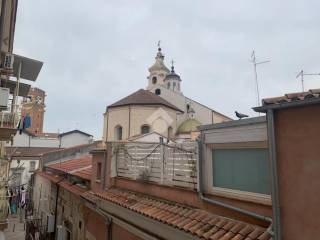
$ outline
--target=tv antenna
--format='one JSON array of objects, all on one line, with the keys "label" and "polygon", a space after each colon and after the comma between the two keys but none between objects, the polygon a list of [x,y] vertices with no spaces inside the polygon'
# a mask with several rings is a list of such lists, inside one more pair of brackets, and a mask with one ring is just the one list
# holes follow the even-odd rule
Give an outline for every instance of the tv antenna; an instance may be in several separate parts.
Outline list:
[{"label": "tv antenna", "polygon": [[302,92],[303,92],[305,91],[304,86],[304,76],[313,76],[320,75],[320,73],[305,73],[302,69],[297,76],[296,77],[296,78],[301,77]]},{"label": "tv antenna", "polygon": [[257,69],[257,65],[258,65],[270,62],[270,60],[263,61],[257,62],[256,60],[255,51],[253,50],[251,57],[254,68],[254,72],[256,88],[257,100],[257,106],[260,106],[260,98],[259,87],[258,80]]}]

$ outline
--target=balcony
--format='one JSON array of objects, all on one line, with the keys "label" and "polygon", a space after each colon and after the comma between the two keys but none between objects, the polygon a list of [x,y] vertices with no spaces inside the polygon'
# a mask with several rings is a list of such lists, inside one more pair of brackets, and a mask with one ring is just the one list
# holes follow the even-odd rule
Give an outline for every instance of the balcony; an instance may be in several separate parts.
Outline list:
[{"label": "balcony", "polygon": [[4,112],[0,112],[0,141],[7,141],[11,139],[15,135],[17,130],[17,126],[19,118],[17,114],[18,113]]}]

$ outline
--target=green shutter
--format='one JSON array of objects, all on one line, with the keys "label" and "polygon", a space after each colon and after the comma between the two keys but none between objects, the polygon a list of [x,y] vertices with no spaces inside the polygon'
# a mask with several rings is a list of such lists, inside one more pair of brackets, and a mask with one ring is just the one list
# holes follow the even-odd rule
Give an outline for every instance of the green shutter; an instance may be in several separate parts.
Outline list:
[{"label": "green shutter", "polygon": [[264,194],[270,194],[269,169],[267,149],[214,149],[212,155],[213,165],[212,163],[213,171],[213,186],[218,187]]}]

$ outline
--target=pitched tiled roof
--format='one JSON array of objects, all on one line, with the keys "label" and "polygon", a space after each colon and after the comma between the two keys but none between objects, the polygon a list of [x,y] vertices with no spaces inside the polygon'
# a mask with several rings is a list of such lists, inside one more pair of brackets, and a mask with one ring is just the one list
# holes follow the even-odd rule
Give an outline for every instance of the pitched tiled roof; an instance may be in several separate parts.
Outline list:
[{"label": "pitched tiled roof", "polygon": [[104,192],[87,192],[81,196],[90,200],[90,196],[94,195],[95,196],[119,205],[123,207],[144,215],[153,219],[172,226],[202,239],[223,240],[271,240],[272,238],[267,232],[265,228],[238,221],[212,214],[206,211],[189,207],[166,201],[162,201],[158,199],[153,199],[147,196],[118,189],[111,189]]},{"label": "pitched tiled roof", "polygon": [[73,184],[67,181],[64,177],[58,176],[56,176],[47,172],[41,172],[39,171],[35,173],[49,180],[54,183],[57,183],[62,187],[66,189],[70,192],[77,195],[80,195],[89,190]]},{"label": "pitched tiled roof", "polygon": [[63,181],[59,183],[60,186],[72,193],[76,195],[80,195],[85,192],[88,191],[86,188],[83,188],[79,186],[72,184],[71,183],[66,181]]},{"label": "pitched tiled roof", "polygon": [[132,105],[161,105],[173,109],[177,111],[184,112],[178,108],[161,97],[147,90],[141,89],[132,94],[108,106],[108,108],[109,108]]},{"label": "pitched tiled roof", "polygon": [[90,155],[86,155],[79,158],[74,159],[70,160],[62,161],[64,162],[55,163],[47,165],[47,167],[52,169],[57,170],[68,173],[74,173],[78,171],[86,169],[92,166],[92,156]]},{"label": "pitched tiled roof", "polygon": [[81,131],[77,129],[70,131],[59,134],[58,136],[62,137],[63,136],[75,133],[79,133],[89,137],[92,137],[92,135],[85,132]]},{"label": "pitched tiled roof", "polygon": [[89,167],[85,169],[80,170],[72,173],[72,175],[79,177],[86,180],[91,180],[92,170],[92,166]]},{"label": "pitched tiled roof", "polygon": [[45,172],[41,171],[37,171],[36,174],[37,175],[39,175],[53,182],[53,183],[57,183],[62,180],[63,180],[64,177],[58,176]]},{"label": "pitched tiled roof", "polygon": [[312,89],[306,92],[290,93],[280,97],[268,98],[262,100],[262,103],[265,107],[265,105],[276,104],[280,104],[284,103],[300,101],[317,98],[320,98],[320,89]]},{"label": "pitched tiled roof", "polygon": [[16,157],[39,157],[43,154],[48,152],[60,149],[61,151],[61,148],[57,148],[41,147],[6,147],[6,154],[7,156]]}]

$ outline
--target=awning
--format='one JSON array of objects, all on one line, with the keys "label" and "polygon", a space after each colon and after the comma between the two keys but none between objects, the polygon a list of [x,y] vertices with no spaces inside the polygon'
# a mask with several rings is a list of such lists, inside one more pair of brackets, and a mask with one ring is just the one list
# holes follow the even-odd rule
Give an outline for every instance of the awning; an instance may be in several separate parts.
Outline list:
[{"label": "awning", "polygon": [[[17,81],[7,80],[5,79],[1,79],[1,87],[8,88],[10,89],[10,94],[14,94],[15,89],[17,85]],[[23,97],[27,97],[31,86],[29,84],[21,83],[19,85],[19,91],[18,96]]]},{"label": "awning", "polygon": [[36,80],[41,69],[43,64],[43,62],[25,57],[14,54],[14,60],[13,69],[14,75],[16,78],[18,73],[19,67],[20,62],[21,64],[21,72],[20,77],[24,79],[32,81],[36,81]]}]

